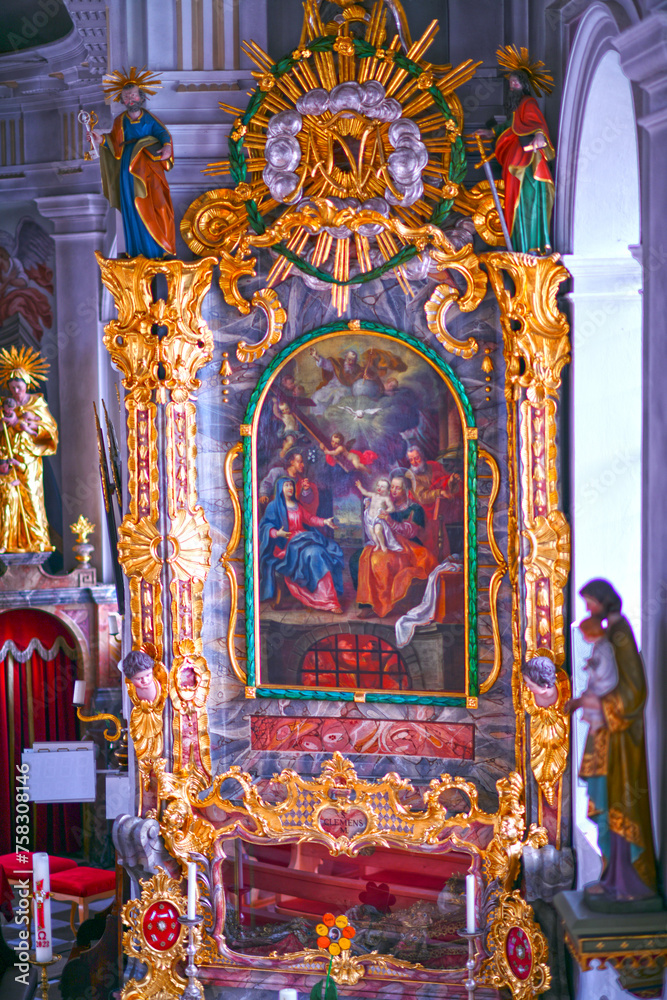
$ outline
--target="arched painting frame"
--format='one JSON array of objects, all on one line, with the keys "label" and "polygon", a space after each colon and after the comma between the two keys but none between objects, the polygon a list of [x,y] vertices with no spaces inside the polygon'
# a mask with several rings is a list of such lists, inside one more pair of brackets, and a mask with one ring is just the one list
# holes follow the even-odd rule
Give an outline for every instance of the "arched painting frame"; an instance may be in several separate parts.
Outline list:
[{"label": "arched painting frame", "polygon": [[[464,706],[478,696],[477,615],[477,432],[472,407],[463,386],[449,365],[432,349],[409,334],[379,324],[355,321],[351,324],[334,323],[301,336],[280,353],[264,371],[249,402],[241,430],[244,447],[244,513],[246,602],[247,684],[257,697],[428,704]],[[432,675],[423,674],[411,690],[384,690],[361,687],[362,669],[347,670],[345,687],[312,682],[299,685],[294,682],[301,662],[294,662],[290,644],[283,644],[281,626],[275,624],[270,646],[262,632],[266,622],[267,601],[261,601],[260,550],[267,551],[266,540],[262,548],[259,526],[269,504],[260,502],[260,486],[268,471],[262,459],[271,389],[278,386],[277,379],[314,348],[323,347],[325,359],[346,350],[345,344],[355,349],[363,362],[363,348],[384,352],[383,357],[413,360],[412,379],[431,371],[433,384],[442,386],[443,398],[453,403],[460,422],[460,489],[463,535],[461,559],[462,607],[458,624],[428,627],[442,630],[444,648],[454,648],[451,661],[457,684],[435,683]],[[295,641],[303,647],[305,632],[315,643],[325,631],[343,633],[335,643],[337,665],[339,644],[346,650],[340,654],[348,665],[347,636],[356,649],[361,643],[354,636],[379,633],[383,620],[393,622],[392,615],[362,619],[356,607],[350,614],[349,582],[346,587],[348,605],[339,619],[348,625],[338,624],[331,613],[318,614],[313,608],[303,613],[298,606],[292,617],[307,620]],[[340,472],[348,481],[367,472],[362,464],[373,451],[354,452],[349,441],[345,449],[355,468]],[[443,560],[443,542],[436,553],[420,571],[424,581]],[[278,645],[280,650],[278,675],[270,658],[270,649]],[[353,573],[347,551],[341,568],[345,579]],[[330,435],[332,406],[326,409],[323,424]],[[439,405],[439,399],[429,400],[424,408],[427,415]],[[387,475],[391,470],[379,469],[381,451],[372,466],[377,471]],[[316,451],[311,433],[311,445],[304,444],[303,450]],[[293,634],[300,626],[290,622],[287,629]],[[344,418],[345,405],[333,404]],[[361,514],[355,530],[362,531]],[[457,633],[463,641],[456,645]],[[316,423],[305,418],[312,428]],[[324,405],[317,402],[316,412]],[[367,539],[364,548],[372,547]]]}]

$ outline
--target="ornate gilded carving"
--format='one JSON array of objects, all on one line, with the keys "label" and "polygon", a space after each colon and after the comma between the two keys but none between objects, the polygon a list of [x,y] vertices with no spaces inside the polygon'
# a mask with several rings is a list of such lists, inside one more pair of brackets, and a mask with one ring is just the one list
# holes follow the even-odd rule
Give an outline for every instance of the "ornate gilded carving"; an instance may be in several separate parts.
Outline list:
[{"label": "ornate gilded carving", "polygon": [[493,918],[491,928],[488,936],[491,953],[491,958],[483,979],[488,984],[495,987],[508,986],[515,1000],[528,1000],[547,991],[551,982],[551,975],[548,964],[548,949],[546,939],[534,920],[532,909],[521,897],[519,891],[502,893]]},{"label": "ornate gilded carving", "polygon": [[[210,567],[211,533],[202,508],[197,503],[196,474],[196,407],[190,396],[199,387],[198,370],[212,359],[213,336],[201,316],[201,303],[212,282],[211,257],[195,263],[153,260],[106,260],[97,254],[104,282],[115,298],[119,318],[106,325],[104,343],[123,376],[128,423],[128,479],[129,507],[119,531],[119,558],[129,581],[132,640],[134,648],[150,648],[158,661],[163,661],[163,584],[167,582],[171,595],[170,638],[172,661],[171,696],[175,710],[173,760],[204,775],[210,774],[210,755],[205,704],[210,678],[200,647],[203,585]],[[155,756],[137,732],[143,782],[148,783]],[[164,497],[160,497],[159,451],[166,455]],[[154,297],[157,276],[162,276],[164,297]]]},{"label": "ornate gilded carving", "polygon": [[245,642],[245,632],[237,633],[237,626],[239,610],[239,582],[234,567],[235,563],[243,564],[243,556],[237,555],[241,539],[242,529],[242,513],[236,483],[234,479],[234,463],[242,455],[243,447],[239,441],[226,455],[224,468],[225,480],[233,508],[233,521],[232,532],[221,560],[222,566],[230,588],[230,608],[227,632],[227,652],[232,670],[237,679],[245,686],[248,676],[239,661],[246,658],[237,649],[237,640]]},{"label": "ornate gilded carving", "polygon": [[535,824],[531,824],[525,839],[526,828],[525,819],[524,784],[520,775],[513,771],[507,778],[500,779],[496,784],[499,796],[499,810],[493,817],[494,836],[484,855],[484,871],[489,884],[497,883],[500,890],[508,890],[513,886],[518,875],[520,861],[524,846],[539,847],[546,845],[548,838],[545,830]]},{"label": "ornate gilded carving", "polygon": [[429,329],[447,350],[466,359],[472,358],[478,349],[478,342],[471,336],[466,342],[461,342],[452,337],[446,327],[447,312],[454,303],[460,311],[469,312],[477,308],[483,299],[487,288],[487,276],[479,265],[479,260],[471,245],[467,245],[454,254],[451,249],[448,253],[438,250],[431,250],[430,255],[440,268],[455,271],[462,275],[466,282],[466,291],[462,294],[450,284],[442,284],[436,287],[425,307],[426,316]]},{"label": "ornate gilded carving", "polygon": [[[493,642],[493,663],[489,676],[480,684],[480,695],[484,694],[492,688],[498,678],[502,664],[502,648],[497,606],[499,590],[503,579],[508,571],[507,563],[496,541],[494,526],[495,505],[500,487],[500,472],[497,461],[484,449],[480,448],[478,457],[489,466],[492,483],[487,505],[486,525],[487,537],[487,546],[496,565],[489,582],[488,593]],[[478,478],[483,478],[483,474],[479,473]]]},{"label": "ornate gilded carving", "polygon": [[262,357],[268,348],[279,343],[287,320],[287,315],[281,304],[276,292],[270,288],[266,288],[254,293],[252,300],[252,308],[260,308],[265,314],[267,321],[267,333],[257,345],[250,345],[243,341],[239,342],[236,353],[239,360],[245,363],[251,363]]},{"label": "ornate gilded carving", "polygon": [[[566,519],[559,507],[556,460],[557,408],[562,369],[570,359],[569,327],[557,304],[558,289],[568,275],[557,253],[545,258],[515,253],[488,253],[481,258],[499,303],[504,342],[508,420],[510,506],[508,514],[508,562],[513,594],[513,665],[512,688],[517,721],[516,758],[524,761],[528,753],[522,707],[522,685],[520,673],[522,652],[519,628],[525,606],[525,639],[527,656],[533,656],[538,647],[544,649],[558,665],[563,662],[565,649],[563,610],[563,590],[569,573],[570,541]],[[522,535],[528,542],[523,559],[519,553]],[[505,287],[505,274],[511,279],[512,287]],[[559,752],[567,752],[564,743]]]},{"label": "ornate gilded carving", "polygon": [[[541,257],[517,253],[493,253],[483,255],[481,259],[489,271],[489,278],[501,308],[501,316],[512,362],[507,375],[526,389],[527,398],[532,402],[542,402],[546,396],[556,396],[561,384],[561,370],[570,360],[569,326],[556,301],[559,288],[569,275],[557,254]],[[510,276],[514,285],[514,294],[505,287],[502,275],[504,271]],[[518,365],[521,358],[524,363],[524,370]],[[517,330],[512,329],[512,323],[517,324]]]},{"label": "ornate gilded carving", "polygon": [[527,686],[522,686],[522,699],[524,710],[530,715],[530,760],[531,768],[540,789],[551,807],[556,807],[559,784],[567,765],[569,745],[570,717],[564,710],[571,693],[569,678],[560,668],[555,676],[559,699],[551,706],[546,708],[537,705],[533,694]]},{"label": "ornate gilded carving", "polygon": [[[217,776],[211,788],[204,791],[195,774],[167,772],[164,761],[158,761],[158,785],[162,811],[161,830],[170,853],[183,862],[191,851],[214,857],[224,856],[223,842],[236,835],[253,842],[291,843],[307,841],[322,844],[334,855],[354,856],[374,846],[392,846],[406,850],[460,849],[481,860],[487,880],[497,894],[507,893],[515,882],[524,845],[543,846],[547,841],[546,832],[533,824],[526,835],[522,779],[517,772],[497,782],[499,812],[490,814],[480,808],[474,783],[445,774],[431,781],[427,789],[419,791],[393,771],[376,780],[360,778],[351,762],[337,752],[323,764],[320,777],[308,778],[288,769],[274,776],[272,784],[281,788],[281,793],[265,799],[251,775],[234,766]],[[397,965],[390,956],[360,956],[358,962],[333,964],[332,973],[337,982],[352,984],[378,964]],[[224,941],[223,920],[217,918],[216,948],[207,948],[206,961],[215,965],[235,960]],[[279,957],[293,969],[296,961],[312,965],[314,971],[323,954],[316,949]],[[470,802],[467,810],[450,816],[444,799],[454,790]],[[220,788],[232,779],[243,793],[232,801],[220,797]],[[215,825],[200,814],[211,807],[216,809]],[[354,811],[354,831],[339,821]],[[415,968],[406,963],[399,963],[402,968]]]},{"label": "ornate gilded carving", "polygon": [[[495,203],[488,180],[483,180],[469,189],[460,187],[454,203],[456,210],[471,217],[478,233],[489,246],[504,245],[505,240]],[[504,196],[504,181],[498,180],[495,185],[502,205]]]},{"label": "ornate gilded carving", "polygon": [[[180,882],[170,877],[162,868],[158,867],[157,874],[147,881],[141,881],[141,898],[128,901],[123,908],[122,920],[128,929],[123,932],[123,948],[126,955],[135,958],[149,968],[141,980],[130,979],[121,990],[121,1000],[174,1000],[182,995],[187,983],[179,971],[179,966],[185,957],[186,937],[186,928],[178,922],[177,917],[186,913],[186,901],[181,892]],[[201,928],[196,926],[194,933],[197,946],[201,940]]]}]

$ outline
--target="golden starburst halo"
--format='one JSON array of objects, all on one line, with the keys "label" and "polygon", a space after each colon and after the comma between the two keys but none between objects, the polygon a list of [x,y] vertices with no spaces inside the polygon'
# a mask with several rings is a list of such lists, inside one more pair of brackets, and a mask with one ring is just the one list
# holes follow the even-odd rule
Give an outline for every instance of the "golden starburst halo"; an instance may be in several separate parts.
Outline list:
[{"label": "golden starburst halo", "polygon": [[23,347],[19,350],[13,345],[9,350],[5,348],[0,351],[0,385],[5,386],[13,379],[21,379],[29,386],[37,386],[39,381],[46,381],[50,364],[44,360],[38,352],[29,347]]},{"label": "golden starburst halo", "polygon": [[552,74],[547,70],[542,60],[531,62],[528,50],[525,46],[518,49],[516,45],[509,45],[504,47],[500,47],[496,52],[499,65],[508,71],[504,74],[509,77],[512,73],[521,72],[525,73],[536,95],[549,94],[553,89],[554,82]]},{"label": "golden starburst halo", "polygon": [[133,65],[128,72],[125,68],[111,72],[104,77],[103,88],[106,98],[112,98],[116,102],[120,101],[123,88],[134,85],[146,94],[151,96],[155,94],[157,89],[161,89],[161,80],[144,66],[139,72]]}]

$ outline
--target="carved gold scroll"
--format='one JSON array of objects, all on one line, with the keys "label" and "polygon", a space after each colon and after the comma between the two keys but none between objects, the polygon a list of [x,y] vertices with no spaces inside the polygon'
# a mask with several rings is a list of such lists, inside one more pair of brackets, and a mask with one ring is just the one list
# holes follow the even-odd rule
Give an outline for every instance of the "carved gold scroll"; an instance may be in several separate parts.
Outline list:
[{"label": "carved gold scroll", "polygon": [[[127,416],[129,508],[119,531],[119,559],[129,580],[132,644],[171,664],[166,686],[173,708],[173,765],[199,775],[203,782],[211,773],[206,704],[211,675],[201,648],[202,594],[211,559],[210,529],[196,495],[196,409],[193,396],[200,384],[196,372],[212,359],[213,337],[200,313],[201,301],[211,286],[211,258],[192,263],[152,260],[107,260],[97,255],[104,283],[114,297],[119,317],[105,326],[104,342],[114,364],[122,372]],[[152,287],[157,275],[164,275],[166,298],[154,297]],[[166,634],[171,656],[165,656],[165,605],[170,596],[169,628]],[[147,776],[140,743],[136,748],[143,780]]]},{"label": "carved gold scroll", "polygon": [[510,488],[509,539],[509,565],[513,594],[514,699],[517,716],[517,760],[529,758],[540,792],[540,816],[543,794],[550,806],[558,805],[554,840],[560,845],[560,798],[569,742],[569,722],[562,713],[569,691],[569,679],[559,670],[559,700],[554,709],[531,712],[531,747],[526,747],[524,716],[526,698],[521,679],[522,652],[519,630],[523,625],[526,658],[545,654],[560,666],[565,656],[563,605],[564,589],[570,569],[570,535],[568,521],[559,506],[556,433],[562,368],[570,361],[569,327],[557,304],[557,291],[568,275],[557,253],[545,258],[507,252],[485,254],[483,260],[500,306],[506,368]]}]

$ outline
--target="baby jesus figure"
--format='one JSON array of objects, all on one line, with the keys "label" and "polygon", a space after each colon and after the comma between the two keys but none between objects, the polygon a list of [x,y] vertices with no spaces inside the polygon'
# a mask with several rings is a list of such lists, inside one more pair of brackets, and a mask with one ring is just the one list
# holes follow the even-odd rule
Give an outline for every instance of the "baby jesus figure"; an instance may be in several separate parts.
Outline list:
[{"label": "baby jesus figure", "polygon": [[37,435],[39,427],[39,418],[31,411],[25,411],[21,413],[16,412],[18,407],[17,401],[11,397],[5,397],[2,401],[2,415],[5,422],[12,426],[17,425],[19,430],[27,433],[34,437]]},{"label": "baby jesus figure", "polygon": [[374,550],[400,552],[402,547],[393,533],[386,515],[392,513],[395,509],[390,494],[390,480],[385,477],[381,477],[376,481],[374,493],[364,488],[359,480],[355,484],[360,493],[365,497],[363,518],[365,531],[370,542],[375,542]]},{"label": "baby jesus figure", "polygon": [[591,616],[580,623],[579,628],[584,639],[592,648],[585,665],[587,680],[586,689],[580,697],[571,700],[568,707],[571,712],[582,707],[582,717],[593,732],[606,727],[605,716],[599,704],[594,708],[590,703],[594,699],[586,699],[586,694],[593,694],[598,700],[612,692],[617,686],[619,681],[618,670],[612,645],[607,638],[599,617]]},{"label": "baby jesus figure", "polygon": [[299,435],[299,429],[297,419],[293,413],[289,403],[284,401],[279,401],[273,398],[273,411],[274,415],[283,425],[279,431],[279,435],[283,440],[282,446],[280,452],[280,458],[284,457],[293,447],[297,442]]},{"label": "baby jesus figure", "polygon": [[351,450],[355,441],[346,442],[343,434],[339,432],[334,432],[331,438],[331,448],[327,449],[322,443],[320,447],[327,457],[327,464],[334,466],[337,459],[341,458],[348,461],[354,469],[361,472],[366,470],[366,466],[371,465],[377,458],[377,454],[370,450],[362,452],[355,450]]}]

